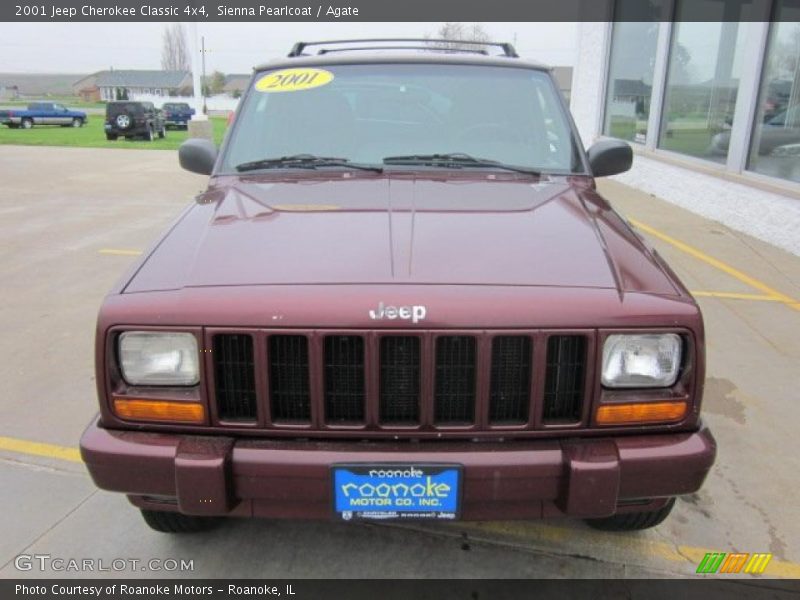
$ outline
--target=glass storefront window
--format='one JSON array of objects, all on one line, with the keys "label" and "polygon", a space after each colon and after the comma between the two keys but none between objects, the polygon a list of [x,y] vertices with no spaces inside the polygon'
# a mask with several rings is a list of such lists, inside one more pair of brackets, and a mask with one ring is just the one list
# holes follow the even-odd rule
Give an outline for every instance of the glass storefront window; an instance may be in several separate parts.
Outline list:
[{"label": "glass storefront window", "polygon": [[[743,13],[750,8],[747,2],[719,2],[715,0],[682,0],[678,5],[671,43],[668,74],[659,146],[664,149],[721,163],[726,162],[739,84],[744,47],[744,27],[737,21],[744,20]],[[719,22],[689,22],[691,10],[700,10],[709,15],[716,9],[719,13]]]},{"label": "glass storefront window", "polygon": [[617,22],[613,24],[603,133],[609,136],[635,142],[644,143],[646,139],[656,53],[659,24],[655,22]]},{"label": "glass storefront window", "polygon": [[784,0],[778,4],[780,22],[773,23],[765,59],[757,113],[752,134],[748,168],[756,172],[793,181],[800,182],[800,9],[797,2]]}]

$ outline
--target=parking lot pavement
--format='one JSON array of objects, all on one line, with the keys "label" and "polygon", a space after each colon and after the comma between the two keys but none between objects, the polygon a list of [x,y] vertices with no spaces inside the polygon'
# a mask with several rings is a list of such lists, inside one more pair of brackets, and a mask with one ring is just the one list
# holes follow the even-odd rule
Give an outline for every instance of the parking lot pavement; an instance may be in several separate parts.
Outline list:
[{"label": "parking lot pavement", "polygon": [[65,575],[57,572],[17,571],[14,556],[45,553],[57,557],[194,560],[194,571],[159,573],[126,570],[111,576],[460,577],[579,577],[692,575],[705,552],[772,552],[766,575],[800,578],[800,505],[795,498],[799,465],[796,430],[800,415],[797,367],[800,357],[800,259],[610,180],[599,185],[623,215],[632,220],[697,295],[705,316],[708,341],[708,366],[704,414],[719,443],[718,462],[701,492],[680,500],[673,515],[656,529],[640,533],[598,533],[577,521],[403,525],[236,521],[201,536],[172,537],[150,532],[124,498],[95,490],[75,452],[80,433],[95,412],[92,344],[96,311],[106,291],[134,259],[204,185],[204,178],[181,172],[174,152],[0,146],[0,268],[4,305],[0,315],[3,393],[0,400],[0,529],[0,577]]}]

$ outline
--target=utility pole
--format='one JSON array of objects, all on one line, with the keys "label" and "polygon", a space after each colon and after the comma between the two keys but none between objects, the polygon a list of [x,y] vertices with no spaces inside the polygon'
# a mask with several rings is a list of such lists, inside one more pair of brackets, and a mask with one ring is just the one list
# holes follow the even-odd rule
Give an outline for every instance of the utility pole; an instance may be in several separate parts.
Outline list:
[{"label": "utility pole", "polygon": [[203,114],[207,115],[206,92],[206,64],[205,55],[206,53],[204,40],[204,36],[201,36],[201,45],[202,67],[201,91],[203,100],[203,106],[202,108]]},{"label": "utility pole", "polygon": [[[203,93],[202,86],[200,66],[197,59],[204,55],[200,50],[197,27],[197,22],[190,23],[191,63],[193,90],[192,106],[196,113],[188,123],[188,138],[203,138],[213,142],[213,133],[210,121],[205,113],[205,98],[201,104],[200,98]],[[203,71],[205,69],[203,61]]]}]

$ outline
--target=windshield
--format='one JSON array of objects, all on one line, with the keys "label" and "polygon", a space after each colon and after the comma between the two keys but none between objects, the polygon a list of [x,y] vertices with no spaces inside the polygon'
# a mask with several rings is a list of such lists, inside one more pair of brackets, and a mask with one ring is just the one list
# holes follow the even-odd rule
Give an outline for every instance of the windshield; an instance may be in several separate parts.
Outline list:
[{"label": "windshield", "polygon": [[[269,71],[257,76],[237,117],[222,165],[223,172],[234,172],[242,163],[300,155],[332,157],[363,164],[382,164],[386,157],[407,157],[458,153],[547,173],[584,172],[574,137],[549,74],[534,69],[446,64],[369,64],[326,66],[322,69],[301,69]],[[422,168],[438,168],[435,162],[419,161]],[[316,80],[316,86],[303,87],[305,80]]]}]

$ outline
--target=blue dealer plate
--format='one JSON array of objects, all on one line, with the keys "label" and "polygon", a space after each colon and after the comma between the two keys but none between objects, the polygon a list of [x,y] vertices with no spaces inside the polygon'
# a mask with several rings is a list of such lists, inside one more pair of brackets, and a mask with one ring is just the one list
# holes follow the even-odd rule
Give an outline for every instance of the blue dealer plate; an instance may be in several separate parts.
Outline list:
[{"label": "blue dealer plate", "polygon": [[358,519],[434,519],[453,520],[459,518],[462,467],[458,465],[381,464],[373,465],[336,465],[331,469],[334,489],[334,511],[338,517],[345,520]]}]

